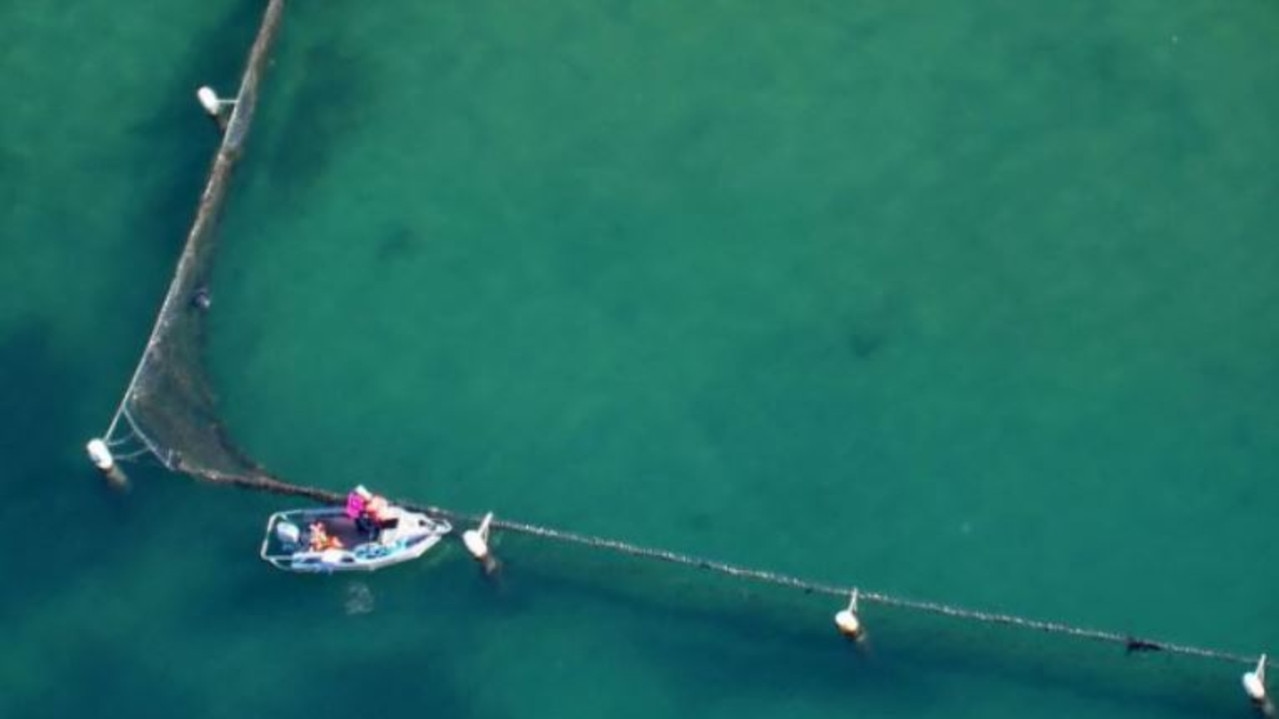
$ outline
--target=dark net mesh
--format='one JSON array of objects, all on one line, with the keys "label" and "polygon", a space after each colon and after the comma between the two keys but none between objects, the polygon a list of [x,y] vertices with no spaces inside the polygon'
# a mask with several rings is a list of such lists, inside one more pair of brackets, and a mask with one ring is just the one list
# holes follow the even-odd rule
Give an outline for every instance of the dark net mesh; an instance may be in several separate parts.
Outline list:
[{"label": "dark net mesh", "polygon": [[231,444],[219,419],[214,396],[204,368],[203,353],[206,325],[204,308],[207,298],[205,292],[218,238],[218,221],[229,183],[253,120],[261,77],[282,16],[284,0],[270,0],[251,50],[242,80],[188,238],[150,338],[106,439],[114,444],[133,439],[171,469],[201,475],[259,475],[258,467]]}]

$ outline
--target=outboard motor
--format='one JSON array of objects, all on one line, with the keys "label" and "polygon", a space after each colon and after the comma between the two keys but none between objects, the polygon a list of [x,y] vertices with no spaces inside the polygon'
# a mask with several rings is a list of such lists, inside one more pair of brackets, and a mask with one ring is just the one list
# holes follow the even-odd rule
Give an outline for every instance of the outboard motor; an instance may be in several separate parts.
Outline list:
[{"label": "outboard motor", "polygon": [[276,526],[276,534],[286,551],[291,551],[299,544],[301,532],[298,526],[288,521],[281,520]]}]

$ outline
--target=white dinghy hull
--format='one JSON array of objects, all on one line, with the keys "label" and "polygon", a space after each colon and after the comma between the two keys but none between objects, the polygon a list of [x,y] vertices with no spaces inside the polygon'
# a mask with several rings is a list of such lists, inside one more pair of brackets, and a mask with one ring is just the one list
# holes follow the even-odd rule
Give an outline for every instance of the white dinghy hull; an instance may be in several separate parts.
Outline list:
[{"label": "white dinghy hull", "polygon": [[[419,558],[453,530],[448,521],[394,507],[391,520],[373,536],[362,533],[340,507],[326,507],[277,512],[269,517],[260,553],[261,559],[282,570],[305,573],[324,573],[358,571],[371,571]],[[322,523],[328,535],[340,540],[342,547],[314,550],[309,546],[309,527],[316,522]]]}]

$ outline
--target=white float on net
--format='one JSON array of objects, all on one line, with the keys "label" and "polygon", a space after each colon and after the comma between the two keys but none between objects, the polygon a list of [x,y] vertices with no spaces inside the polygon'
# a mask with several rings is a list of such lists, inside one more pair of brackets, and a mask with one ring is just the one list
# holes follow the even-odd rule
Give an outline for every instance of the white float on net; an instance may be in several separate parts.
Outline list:
[{"label": "white float on net", "polygon": [[1255,669],[1242,675],[1242,685],[1249,698],[1255,705],[1264,707],[1270,702],[1265,684],[1265,672],[1267,660],[1267,656],[1262,654]]},{"label": "white float on net", "polygon": [[837,627],[842,634],[851,639],[860,639],[864,633],[864,628],[857,614],[858,590],[854,589],[851,594],[848,606],[835,614],[834,620]]},{"label": "white float on net", "polygon": [[118,489],[123,489],[127,487],[128,479],[124,472],[120,469],[110,448],[106,441],[100,438],[93,438],[86,444],[86,452],[91,462],[107,480],[112,487]]},{"label": "white float on net", "polygon": [[491,525],[494,515],[490,511],[483,518],[477,528],[465,530],[462,536],[463,543],[468,551],[484,568],[486,572],[491,573],[497,569],[497,562],[492,553],[489,544]]},{"label": "white float on net", "polygon": [[223,119],[224,108],[235,106],[235,100],[230,100],[219,98],[215,91],[209,86],[202,86],[197,89],[196,95],[200,104],[208,115],[213,118],[220,121]]}]

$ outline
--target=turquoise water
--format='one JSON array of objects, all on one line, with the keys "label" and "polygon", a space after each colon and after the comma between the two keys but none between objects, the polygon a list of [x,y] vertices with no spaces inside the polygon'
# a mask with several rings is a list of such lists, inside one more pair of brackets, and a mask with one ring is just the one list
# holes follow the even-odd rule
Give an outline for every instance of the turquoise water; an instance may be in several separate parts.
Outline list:
[{"label": "turquoise water", "polygon": [[[1276,143],[1279,14],[1267,3],[1087,4],[1052,10],[992,2],[973,5],[688,3],[546,3],[536,12],[484,2],[291,4],[228,216],[214,289],[210,361],[230,427],[245,448],[285,478],[338,489],[360,480],[399,496],[635,540],[824,580],[1246,652],[1279,651],[1272,518],[1279,507],[1276,359]],[[871,648],[859,655],[832,634],[829,602],[502,536],[503,582],[485,584],[456,550],[360,580],[285,577],[252,559],[263,516],[279,502],[138,469],[130,496],[110,496],[80,461],[79,445],[106,423],[149,329],[217,138],[189,98],[198,83],[232,87],[261,6],[225,1],[164,12],[93,3],[12,8],[0,28],[0,65],[13,108],[0,131],[0,210],[5,228],[0,385],[10,402],[5,520],[24,527],[37,513],[68,529],[9,559],[0,615],[13,641],[0,661],[0,715],[65,716],[106,706],[140,716],[352,715],[374,703],[449,716],[1028,716],[1247,716],[1235,669],[870,610]]]}]

